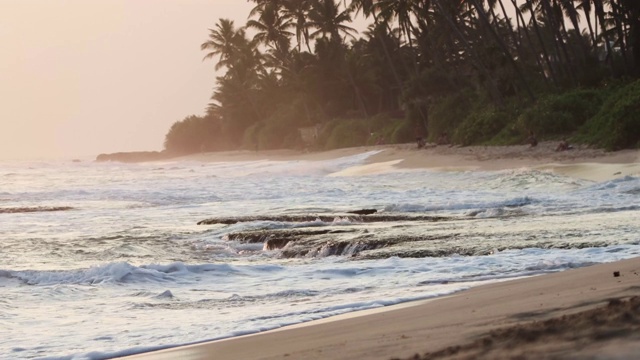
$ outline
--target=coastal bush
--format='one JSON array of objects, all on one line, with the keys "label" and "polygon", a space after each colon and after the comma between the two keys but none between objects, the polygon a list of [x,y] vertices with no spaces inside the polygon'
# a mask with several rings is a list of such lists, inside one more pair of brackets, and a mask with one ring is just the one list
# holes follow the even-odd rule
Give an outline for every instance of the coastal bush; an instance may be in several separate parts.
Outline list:
[{"label": "coastal bush", "polygon": [[368,127],[371,133],[366,142],[366,145],[375,145],[381,143],[387,143],[392,142],[392,136],[394,132],[398,122],[396,119],[392,119],[388,114],[379,114],[372,117],[367,120]]},{"label": "coastal bush", "polygon": [[574,133],[599,111],[603,101],[601,91],[597,90],[577,90],[561,94],[548,95],[543,97],[533,106],[523,112],[518,119],[518,126],[523,134],[527,134],[532,131],[540,137],[554,137]]},{"label": "coastal bush", "polygon": [[269,150],[287,148],[301,148],[302,139],[297,128],[289,126],[272,121],[263,121],[253,125],[246,130],[243,137],[243,148],[249,150]]},{"label": "coastal bush", "polygon": [[296,132],[298,131],[294,128],[291,128],[283,125],[276,122],[266,122],[264,126],[258,131],[257,142],[258,140],[258,148],[264,150],[280,149],[285,147],[285,140],[290,134],[292,130]]},{"label": "coastal bush", "polygon": [[456,143],[461,144],[465,146],[484,143],[490,140],[504,128],[509,122],[509,117],[507,113],[492,106],[488,106],[473,112],[463,120],[459,127],[456,128],[452,140]]},{"label": "coastal bush", "polygon": [[428,126],[427,124],[428,137],[430,141],[435,142],[440,135],[444,133],[452,134],[468,115],[473,107],[473,103],[475,92],[468,90],[440,99],[430,108]]},{"label": "coastal bush", "polygon": [[390,142],[393,143],[404,143],[411,142],[415,141],[415,137],[416,137],[414,129],[413,122],[409,120],[403,120],[395,123],[393,127],[393,131],[391,135]]},{"label": "coastal bush", "polygon": [[366,145],[367,140],[370,136],[365,120],[360,119],[356,120],[352,119],[339,119],[331,122],[331,123],[325,132],[327,135],[325,145],[325,149],[332,149],[350,147]]},{"label": "coastal bush", "polygon": [[259,147],[258,138],[258,134],[260,130],[264,125],[261,121],[258,123],[254,124],[245,130],[243,137],[242,145],[244,149],[257,151]]},{"label": "coastal bush", "polygon": [[600,111],[585,124],[584,129],[577,139],[590,144],[603,147],[609,150],[618,150],[626,148],[636,148],[640,147],[640,79],[626,86],[623,86],[611,91]]},{"label": "coastal bush", "polygon": [[218,118],[210,117],[206,117],[190,116],[173,124],[165,136],[164,147],[166,152],[177,155],[219,150],[229,145],[221,135],[221,124]]}]

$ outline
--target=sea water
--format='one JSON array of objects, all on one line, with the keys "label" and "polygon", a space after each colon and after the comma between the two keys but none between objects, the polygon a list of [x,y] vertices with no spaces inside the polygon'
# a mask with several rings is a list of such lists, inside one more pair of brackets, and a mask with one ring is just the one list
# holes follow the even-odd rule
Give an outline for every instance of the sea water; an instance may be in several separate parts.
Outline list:
[{"label": "sea water", "polygon": [[[445,295],[482,284],[634,257],[640,255],[640,177],[628,177],[597,183],[529,169],[494,171],[459,171],[399,170],[359,175],[357,169],[373,152],[356,156],[324,161],[257,161],[214,163],[179,161],[131,164],[59,161],[0,162],[0,358],[100,359],[258,332],[339,314]],[[280,235],[290,231],[298,236],[283,247],[270,249],[262,242],[231,235],[258,231]],[[366,222],[348,211],[376,208],[378,215],[398,215],[395,221]],[[196,225],[202,219],[237,217],[236,224]],[[281,221],[283,215],[318,215],[317,221]],[[430,216],[432,220],[415,220],[412,216]]]}]

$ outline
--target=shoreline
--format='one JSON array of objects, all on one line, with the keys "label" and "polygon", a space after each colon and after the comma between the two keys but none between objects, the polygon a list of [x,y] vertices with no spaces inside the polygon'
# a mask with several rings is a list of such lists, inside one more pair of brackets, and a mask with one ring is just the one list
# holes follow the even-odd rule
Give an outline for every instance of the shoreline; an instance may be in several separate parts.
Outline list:
[{"label": "shoreline", "polygon": [[[454,358],[459,351],[472,351],[477,348],[490,354],[488,358],[495,358],[527,355],[536,358],[548,356],[597,356],[625,358],[625,354],[636,354],[640,349],[640,334],[637,330],[638,322],[631,321],[626,329],[609,329],[611,336],[603,336],[600,329],[572,320],[571,316],[582,317],[608,313],[607,305],[640,296],[640,257],[548,274],[478,286],[449,296],[403,304],[299,324],[260,333],[172,348],[130,356],[126,359],[171,359],[180,358],[199,359],[212,358],[221,359],[378,359],[407,358],[431,352],[431,358]],[[522,332],[523,326],[539,326],[552,319],[567,322],[554,327],[555,334],[562,330],[583,334],[575,339],[541,337],[540,341],[528,339],[514,348],[509,342],[514,332]],[[617,319],[605,317],[599,321],[608,326]],[[640,308],[635,313],[625,316],[640,317]],[[488,346],[486,337],[493,337]]]},{"label": "shoreline", "polygon": [[577,147],[571,150],[560,152],[555,151],[556,142],[546,141],[534,148],[524,145],[502,146],[471,146],[465,147],[428,145],[423,149],[417,149],[416,144],[402,144],[367,146],[312,152],[306,152],[291,150],[247,151],[238,151],[203,153],[174,158],[165,161],[231,162],[240,161],[325,161],[372,152],[377,152],[366,159],[363,165],[357,166],[335,175],[340,176],[361,175],[388,172],[396,170],[428,169],[438,171],[494,171],[526,168],[543,171],[549,171],[561,175],[599,182],[627,176],[640,176],[640,150],[625,150],[612,152],[584,147]]}]

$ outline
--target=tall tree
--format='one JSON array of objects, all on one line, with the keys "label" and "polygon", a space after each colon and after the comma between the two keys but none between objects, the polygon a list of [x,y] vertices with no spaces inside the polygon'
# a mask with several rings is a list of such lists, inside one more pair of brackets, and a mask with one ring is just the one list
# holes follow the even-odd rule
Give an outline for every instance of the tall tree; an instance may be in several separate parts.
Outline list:
[{"label": "tall tree", "polygon": [[240,29],[236,29],[232,20],[220,18],[214,29],[209,29],[209,36],[208,40],[201,44],[201,50],[207,50],[211,51],[204,56],[203,61],[218,56],[218,61],[215,66],[215,69],[218,70],[225,66],[229,66],[234,53],[237,51],[237,44],[244,35],[244,31]]},{"label": "tall tree", "polygon": [[355,38],[356,30],[345,23],[351,23],[351,17],[348,9],[341,10],[339,3],[334,0],[315,0],[308,14],[308,25],[315,30],[310,34],[311,38],[316,38],[321,36],[323,38],[329,38],[333,41],[337,41],[341,42],[343,36],[351,38]]},{"label": "tall tree", "polygon": [[311,8],[311,0],[283,0],[282,7],[283,17],[291,23],[295,29],[295,35],[297,43],[297,48],[300,52],[303,41],[309,53],[311,53],[309,27],[308,18],[308,14]]},{"label": "tall tree", "polygon": [[258,17],[257,21],[252,19],[247,22],[247,27],[256,30],[256,34],[254,35],[254,39],[277,50],[287,49],[289,46],[290,38],[293,34],[288,30],[292,25],[291,22],[281,16],[280,15],[276,3],[267,3],[256,11]]}]

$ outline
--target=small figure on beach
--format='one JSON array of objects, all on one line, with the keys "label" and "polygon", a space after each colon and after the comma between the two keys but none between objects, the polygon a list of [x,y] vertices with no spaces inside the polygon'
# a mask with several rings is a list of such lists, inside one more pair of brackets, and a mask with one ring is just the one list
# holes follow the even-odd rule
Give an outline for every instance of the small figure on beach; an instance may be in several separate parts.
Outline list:
[{"label": "small figure on beach", "polygon": [[535,147],[538,145],[538,141],[536,137],[534,132],[531,129],[529,132],[529,136],[527,140],[530,145],[530,147]]},{"label": "small figure on beach", "polygon": [[450,143],[449,139],[448,134],[445,130],[444,132],[442,132],[438,139],[437,144],[438,145],[445,145]]},{"label": "small figure on beach", "polygon": [[569,150],[573,148],[566,140],[567,139],[562,139],[560,143],[558,145],[555,150],[556,152],[565,151]]},{"label": "small figure on beach", "polygon": [[416,137],[417,148],[420,149],[424,148],[426,145],[426,138],[424,128],[418,124],[416,124],[414,129],[414,133]]}]

